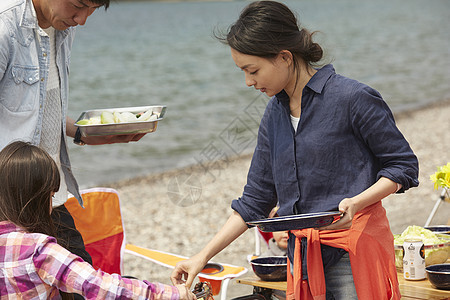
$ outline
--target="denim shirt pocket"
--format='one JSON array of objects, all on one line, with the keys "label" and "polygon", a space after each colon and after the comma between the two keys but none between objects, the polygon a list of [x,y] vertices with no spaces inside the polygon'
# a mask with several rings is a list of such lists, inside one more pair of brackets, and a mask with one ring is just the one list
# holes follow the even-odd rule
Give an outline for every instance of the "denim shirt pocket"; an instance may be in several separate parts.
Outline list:
[{"label": "denim shirt pocket", "polygon": [[19,112],[30,111],[36,107],[36,101],[39,101],[39,84],[38,84],[40,77],[38,67],[30,66],[24,66],[16,65],[11,67],[11,73],[12,79],[8,85],[4,87],[6,89],[1,93],[4,99],[0,100],[7,109],[13,112]]},{"label": "denim shirt pocket", "polygon": [[11,70],[12,75],[15,82],[17,84],[24,82],[29,85],[31,85],[39,81],[39,68],[37,67],[29,67],[17,66],[13,66]]}]

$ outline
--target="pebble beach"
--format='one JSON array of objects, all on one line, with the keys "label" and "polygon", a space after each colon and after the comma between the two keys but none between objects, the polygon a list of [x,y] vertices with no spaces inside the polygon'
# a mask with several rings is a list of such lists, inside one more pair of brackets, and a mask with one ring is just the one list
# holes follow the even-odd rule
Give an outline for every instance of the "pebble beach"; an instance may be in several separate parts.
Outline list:
[{"label": "pebble beach", "polygon": [[[185,168],[114,183],[105,186],[115,188],[120,195],[127,242],[144,247],[179,254],[188,257],[197,253],[210,240],[226,221],[231,212],[231,201],[241,196],[251,159],[251,153],[241,156],[211,162],[207,165],[195,165]],[[411,189],[405,193],[391,195],[383,200],[393,233],[401,233],[408,225],[424,225],[440,195],[441,190],[435,190],[429,177],[441,166],[450,161],[450,99],[412,110],[394,114],[398,126],[410,144],[419,160],[419,187]],[[255,252],[254,231],[250,229],[215,257],[211,261],[247,267],[251,275],[251,267],[247,261],[247,256]],[[124,274],[152,281],[157,281],[170,284],[170,275],[172,270],[135,256],[124,254]],[[443,202],[431,221],[431,225],[448,224],[450,213],[450,203]],[[232,280],[228,288],[227,299],[252,293],[252,287],[240,285]]]}]

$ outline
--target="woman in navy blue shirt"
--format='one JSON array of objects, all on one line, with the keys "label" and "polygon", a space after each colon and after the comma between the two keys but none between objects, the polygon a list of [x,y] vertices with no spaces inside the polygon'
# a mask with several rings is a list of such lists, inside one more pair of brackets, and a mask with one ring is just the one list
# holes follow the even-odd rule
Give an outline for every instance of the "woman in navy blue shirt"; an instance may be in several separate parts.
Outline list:
[{"label": "woman in navy blue shirt", "polygon": [[[378,92],[372,88],[359,82],[336,74],[332,64],[317,68],[323,52],[321,47],[312,41],[312,34],[299,26],[294,15],[285,5],[271,1],[259,1],[251,4],[244,9],[236,23],[232,25],[226,37],[220,39],[230,47],[233,60],[244,73],[247,86],[256,88],[271,97],[260,124],[257,144],[242,197],[232,202],[234,212],[222,229],[202,251],[190,259],[177,265],[172,275],[172,283],[180,283],[185,275],[188,286],[208,260],[228,245],[248,228],[245,222],[266,218],[277,203],[279,216],[337,210],[343,213],[343,217],[338,221],[320,230],[347,230],[351,228],[356,214],[367,211],[370,206],[381,207],[381,200],[390,194],[403,191],[418,185],[418,161],[406,140],[396,126],[392,113]],[[325,273],[327,299],[357,299],[348,253],[343,249],[322,244],[322,254]],[[291,233],[289,242],[288,255],[292,264],[296,237]],[[307,267],[304,263],[303,270],[304,278],[308,278]],[[392,234],[388,228],[386,238],[392,238]],[[382,220],[388,224],[384,209]],[[302,249],[307,243],[302,237]],[[302,251],[302,257],[306,257],[306,251]],[[368,248],[377,246],[368,244]]]}]

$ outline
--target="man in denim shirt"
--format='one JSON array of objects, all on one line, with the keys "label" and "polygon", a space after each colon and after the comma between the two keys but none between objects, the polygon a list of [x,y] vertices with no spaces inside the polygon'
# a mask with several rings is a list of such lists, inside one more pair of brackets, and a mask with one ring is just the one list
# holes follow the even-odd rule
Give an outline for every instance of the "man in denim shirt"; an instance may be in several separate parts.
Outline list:
[{"label": "man in denim shirt", "polygon": [[[74,137],[78,144],[89,144],[93,145],[122,142],[137,141],[144,135],[129,135],[98,137],[83,137],[83,142],[73,120],[67,116],[68,101],[70,53],[76,26],[85,24],[88,17],[98,8],[104,6],[107,10],[110,0],[1,0],[0,9],[0,150],[13,140],[23,140],[39,146],[48,152],[57,163],[61,173],[61,184],[60,189],[53,199],[53,212],[55,224],[59,225],[58,237],[69,242],[68,249],[90,263],[90,255],[85,251],[82,239],[75,227],[72,218],[63,205],[67,199],[67,192],[73,193],[82,206],[82,201],[77,183],[71,171],[67,145],[67,136]],[[62,232],[62,228],[70,228]]]}]

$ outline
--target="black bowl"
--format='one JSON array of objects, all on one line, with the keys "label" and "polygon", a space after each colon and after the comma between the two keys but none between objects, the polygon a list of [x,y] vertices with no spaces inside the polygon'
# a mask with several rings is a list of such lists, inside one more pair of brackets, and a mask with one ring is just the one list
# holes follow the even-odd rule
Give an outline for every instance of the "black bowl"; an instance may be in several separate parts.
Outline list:
[{"label": "black bowl", "polygon": [[254,259],[250,261],[254,272],[258,277],[265,281],[285,281],[287,278],[287,256],[270,256],[268,257],[262,257]]},{"label": "black bowl", "polygon": [[439,264],[433,265],[426,267],[426,271],[428,275],[429,280],[433,286],[439,289],[450,290],[450,263],[445,263],[447,264]]}]

